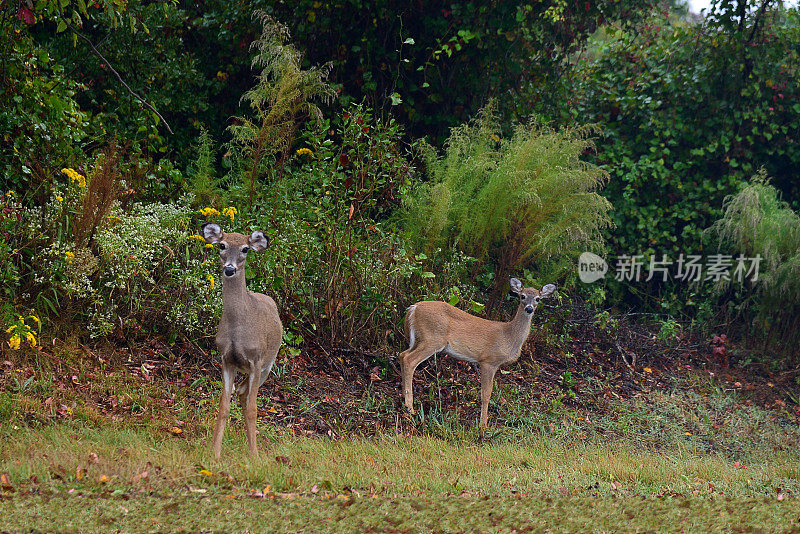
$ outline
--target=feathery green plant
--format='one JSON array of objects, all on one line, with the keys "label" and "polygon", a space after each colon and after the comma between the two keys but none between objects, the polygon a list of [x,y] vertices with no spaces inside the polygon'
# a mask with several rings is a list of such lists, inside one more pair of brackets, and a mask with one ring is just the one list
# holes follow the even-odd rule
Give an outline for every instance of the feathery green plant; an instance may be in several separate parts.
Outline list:
[{"label": "feathery green plant", "polygon": [[492,103],[473,120],[453,130],[441,159],[430,146],[425,151],[425,158],[432,181],[418,189],[407,202],[406,226],[419,247],[428,251],[457,245],[467,254],[482,261],[495,263],[495,297],[504,289],[509,275],[535,263],[541,273],[545,263],[549,276],[555,276],[573,265],[577,255],[584,250],[601,250],[605,247],[601,230],[611,225],[608,213],[613,206],[597,192],[609,176],[603,169],[581,160],[581,155],[594,147],[590,135],[596,131],[589,127],[551,131],[535,125],[518,125],[510,139],[500,140],[498,120]]},{"label": "feathery green plant", "polygon": [[748,257],[762,256],[758,279],[754,284],[757,290],[754,294],[759,311],[759,319],[766,322],[757,329],[766,332],[769,338],[777,329],[784,340],[797,340],[800,323],[800,253],[800,216],[781,198],[778,190],[770,184],[765,172],[762,168],[739,193],[725,199],[723,217],[711,227],[710,232],[718,236],[722,244],[730,244],[736,252]]},{"label": "feathery green plant", "polygon": [[244,93],[242,100],[248,102],[255,118],[239,117],[228,129],[232,136],[231,144],[233,157],[239,161],[234,163],[234,168],[243,171],[244,184],[249,193],[249,202],[252,206],[256,180],[272,163],[281,166],[287,160],[301,121],[305,119],[320,120],[322,115],[314,100],[329,102],[335,94],[333,87],[326,81],[331,68],[330,62],[317,68],[301,69],[303,54],[288,42],[290,36],[288,28],[262,11],[256,11],[255,15],[262,25],[262,35],[250,45],[257,53],[252,62],[252,67],[261,69],[256,86]]},{"label": "feathery green plant", "polygon": [[191,176],[191,191],[195,197],[195,202],[203,206],[207,206],[212,205],[219,195],[215,182],[214,172],[215,174],[214,162],[215,156],[214,141],[209,132],[206,128],[201,128],[201,131],[196,149],[197,155],[193,165],[190,170]]}]

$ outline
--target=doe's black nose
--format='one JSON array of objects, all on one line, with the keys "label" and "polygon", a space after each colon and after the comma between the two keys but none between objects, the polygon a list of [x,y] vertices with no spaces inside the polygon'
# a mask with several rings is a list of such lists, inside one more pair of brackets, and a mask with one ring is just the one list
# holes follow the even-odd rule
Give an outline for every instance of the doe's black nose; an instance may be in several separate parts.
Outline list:
[{"label": "doe's black nose", "polygon": [[229,265],[224,267],[223,271],[226,276],[233,276],[236,272],[236,268],[232,266]]},{"label": "doe's black nose", "polygon": [[533,313],[534,309],[534,307],[529,305],[525,307],[526,314],[527,313]]}]

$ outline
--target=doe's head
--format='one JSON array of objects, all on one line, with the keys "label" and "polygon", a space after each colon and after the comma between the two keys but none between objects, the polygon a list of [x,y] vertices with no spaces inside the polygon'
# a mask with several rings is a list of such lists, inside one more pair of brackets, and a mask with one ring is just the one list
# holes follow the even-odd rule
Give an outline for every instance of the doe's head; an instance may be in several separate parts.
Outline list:
[{"label": "doe's head", "polygon": [[215,223],[205,223],[202,227],[203,237],[208,244],[217,244],[219,248],[221,263],[225,277],[233,277],[240,273],[243,273],[247,255],[251,251],[260,252],[267,249],[269,245],[269,238],[261,231],[255,231],[249,236],[234,232],[228,233],[223,232],[220,226]]},{"label": "doe's head", "polygon": [[542,299],[550,297],[554,294],[557,288],[555,284],[546,284],[541,290],[531,287],[525,288],[520,280],[516,278],[511,278],[510,283],[511,291],[519,297],[521,306],[524,306],[526,314],[532,314]]}]

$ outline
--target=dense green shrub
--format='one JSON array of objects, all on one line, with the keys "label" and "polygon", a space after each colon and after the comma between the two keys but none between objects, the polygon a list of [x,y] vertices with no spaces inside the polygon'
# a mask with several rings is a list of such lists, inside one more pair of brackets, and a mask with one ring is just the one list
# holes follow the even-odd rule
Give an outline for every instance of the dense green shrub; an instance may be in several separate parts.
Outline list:
[{"label": "dense green shrub", "polygon": [[96,129],[91,123],[90,115],[78,106],[75,95],[84,87],[67,76],[64,65],[55,61],[46,49],[36,45],[27,33],[13,30],[8,24],[0,32],[0,46],[4,51],[0,97],[0,173],[3,192],[15,190],[19,199],[28,204],[46,199],[53,177],[61,167],[80,164],[84,157],[82,146]]},{"label": "dense green shrub", "polygon": [[405,225],[420,248],[429,253],[437,248],[448,249],[454,245],[479,261],[495,267],[495,298],[504,290],[510,275],[535,266],[539,274],[547,276],[549,282],[561,277],[574,266],[578,255],[585,250],[601,251],[604,245],[601,231],[610,224],[610,203],[597,192],[607,177],[607,172],[580,159],[593,146],[587,129],[565,129],[558,132],[531,125],[517,125],[512,137],[504,140],[499,137],[499,124],[490,107],[476,119],[452,131],[443,156],[438,159],[432,147],[427,149],[427,166],[432,180],[420,187],[409,202]]},{"label": "dense green shrub", "polygon": [[655,16],[636,29],[608,28],[589,42],[590,53],[581,62],[572,86],[573,94],[566,102],[570,119],[602,123],[604,138],[598,142],[598,161],[612,174],[606,194],[616,207],[612,217],[617,227],[606,235],[613,251],[630,254],[696,253],[701,250],[702,232],[722,214],[722,200],[762,165],[790,198],[796,198],[795,170],[800,162],[800,151],[796,141],[800,135],[800,105],[794,104],[800,96],[796,75],[800,66],[797,44],[800,37],[798,10],[769,9],[750,12],[740,25],[731,7],[713,12],[702,26]]},{"label": "dense green shrub", "polygon": [[[614,205],[614,229],[606,232],[609,249],[617,255],[643,255],[646,264],[652,257],[704,254],[703,231],[723,215],[723,198],[736,192],[740,184],[763,165],[790,202],[798,202],[796,170],[800,162],[800,105],[795,104],[800,96],[797,73],[800,68],[798,11],[763,2],[758,9],[745,9],[743,19],[737,9],[747,2],[718,2],[703,23],[655,15],[635,28],[610,26],[593,36],[570,83],[572,93],[563,106],[565,119],[602,123],[604,136],[598,140],[597,162],[612,176],[604,193]],[[655,280],[637,285],[608,283],[610,302],[649,309],[689,318],[711,319],[716,313],[717,301],[709,284],[689,285],[678,282]]]},{"label": "dense green shrub", "polygon": [[425,258],[412,253],[386,216],[399,202],[401,191],[407,189],[414,175],[408,152],[401,141],[402,131],[394,120],[375,120],[370,110],[362,106],[351,106],[332,126],[328,120],[309,124],[302,137],[305,146],[296,150],[283,174],[273,178],[269,194],[247,214],[258,227],[267,229],[273,237],[272,250],[253,261],[253,286],[277,295],[282,311],[287,315],[289,328],[326,345],[350,346],[374,352],[397,346],[402,338],[401,319],[406,306],[433,289]]}]

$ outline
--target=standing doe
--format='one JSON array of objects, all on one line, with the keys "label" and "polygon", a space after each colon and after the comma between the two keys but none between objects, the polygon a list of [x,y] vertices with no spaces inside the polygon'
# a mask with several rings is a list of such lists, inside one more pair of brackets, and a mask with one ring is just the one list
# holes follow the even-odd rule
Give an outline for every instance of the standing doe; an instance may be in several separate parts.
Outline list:
[{"label": "standing doe", "polygon": [[547,284],[540,290],[524,287],[518,278],[510,278],[511,291],[519,296],[520,303],[514,318],[509,322],[491,321],[471,315],[447,303],[438,301],[422,301],[409,307],[405,317],[405,329],[410,348],[399,355],[401,367],[403,392],[406,406],[413,414],[413,374],[418,365],[436,353],[443,352],[455,358],[480,364],[481,378],[481,404],[480,427],[486,427],[488,416],[488,407],[493,387],[493,380],[496,372],[501,365],[515,361],[519,358],[522,346],[529,334],[533,314],[541,299],[552,296],[556,289],[555,284]]},{"label": "standing doe", "polygon": [[224,233],[218,224],[208,223],[202,226],[203,235],[207,243],[219,245],[223,275],[222,279],[223,311],[216,338],[217,349],[222,359],[223,386],[218,415],[213,433],[213,450],[216,457],[220,459],[222,442],[226,421],[229,414],[231,397],[237,372],[244,373],[245,377],[235,388],[244,413],[248,446],[252,457],[257,457],[256,433],[257,391],[267,377],[274,363],[282,340],[283,330],[276,304],[272,298],[263,294],[250,292],[246,289],[245,264],[248,251],[262,252],[269,246],[268,238],[260,231],[255,231],[248,237],[239,233]]}]

